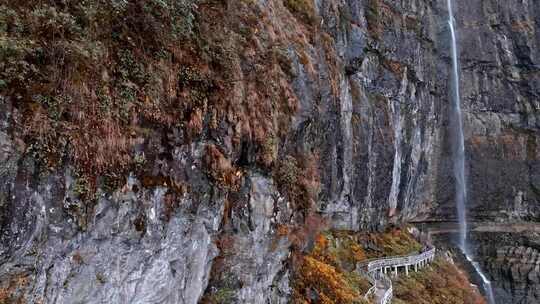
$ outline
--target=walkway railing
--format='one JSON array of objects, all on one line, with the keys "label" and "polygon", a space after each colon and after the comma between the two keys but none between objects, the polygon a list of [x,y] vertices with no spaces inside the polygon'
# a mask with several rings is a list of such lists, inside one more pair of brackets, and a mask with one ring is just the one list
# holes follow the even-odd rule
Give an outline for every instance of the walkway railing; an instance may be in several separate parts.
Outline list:
[{"label": "walkway railing", "polygon": [[409,271],[409,267],[414,266],[414,270],[418,272],[418,268],[426,265],[435,258],[435,248],[429,248],[428,250],[419,254],[376,259],[374,259],[361,263],[357,265],[357,271],[363,274],[373,286],[368,291],[364,297],[367,299],[373,294],[378,295],[377,291],[380,287],[385,293],[380,296],[377,303],[380,304],[386,304],[391,303],[393,295],[393,288],[391,278],[386,274],[389,268],[394,270],[394,275],[397,276],[399,267],[404,267],[407,275]]}]

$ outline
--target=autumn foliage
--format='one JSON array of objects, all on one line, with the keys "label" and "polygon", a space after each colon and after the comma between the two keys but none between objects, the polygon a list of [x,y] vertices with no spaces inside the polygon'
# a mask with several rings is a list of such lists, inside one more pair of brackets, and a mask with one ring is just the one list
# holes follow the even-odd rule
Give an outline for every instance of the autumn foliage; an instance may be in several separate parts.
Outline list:
[{"label": "autumn foliage", "polygon": [[349,262],[341,260],[343,259],[352,256],[360,260],[365,258],[362,249],[358,247],[352,248],[338,239],[329,234],[319,234],[314,241],[313,248],[310,253],[299,258],[299,263],[296,268],[294,284],[294,303],[323,303],[327,304],[352,303],[363,303],[363,295],[369,287],[369,283],[364,279],[350,269],[345,269]]},{"label": "autumn foliage", "polygon": [[394,284],[395,304],[446,304],[450,303],[455,304],[486,304],[486,302],[477,289],[472,287],[468,277],[450,261],[439,258],[428,268],[416,273],[413,272],[409,277],[403,276]]}]

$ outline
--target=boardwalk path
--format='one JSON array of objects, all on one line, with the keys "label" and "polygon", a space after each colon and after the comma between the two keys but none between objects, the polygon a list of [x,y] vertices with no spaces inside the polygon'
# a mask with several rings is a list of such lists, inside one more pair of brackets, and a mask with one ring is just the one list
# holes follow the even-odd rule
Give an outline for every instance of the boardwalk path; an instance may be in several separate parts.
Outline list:
[{"label": "boardwalk path", "polygon": [[371,260],[357,265],[357,271],[361,273],[368,278],[372,286],[365,296],[366,299],[372,296],[374,297],[377,304],[386,304],[391,302],[393,295],[393,288],[391,279],[389,275],[397,277],[399,269],[404,269],[407,276],[410,270],[418,271],[418,269],[423,267],[434,260],[435,256],[435,248],[430,248],[421,253],[404,256],[391,257]]},{"label": "boardwalk path", "polygon": [[[418,271],[418,269],[423,267],[432,262],[435,257],[435,248],[430,248],[421,253],[409,255],[370,260],[357,265],[357,271],[366,277],[371,282],[372,286],[366,294],[365,298],[373,297],[376,304],[390,304],[393,296],[393,289],[391,276],[397,277],[399,270],[403,270],[407,276],[410,270]],[[507,232],[512,233],[535,232],[540,233],[540,224],[527,222],[521,223],[474,222],[469,223],[469,230],[473,232]],[[427,230],[429,235],[455,233],[459,231],[459,224],[455,222],[419,222],[414,224],[422,230]]]}]

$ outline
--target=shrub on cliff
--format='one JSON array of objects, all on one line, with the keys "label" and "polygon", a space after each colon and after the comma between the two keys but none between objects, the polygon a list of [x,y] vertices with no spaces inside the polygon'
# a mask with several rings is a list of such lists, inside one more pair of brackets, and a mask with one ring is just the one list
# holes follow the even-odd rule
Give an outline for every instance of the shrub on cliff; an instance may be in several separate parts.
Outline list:
[{"label": "shrub on cliff", "polygon": [[[4,1],[0,1],[0,94],[13,103],[18,114],[12,131],[25,141],[28,156],[36,160],[38,171],[55,170],[65,165],[71,166],[88,180],[94,190],[103,175],[121,180],[128,171],[151,171],[151,166],[163,158],[170,159],[174,145],[182,145],[203,139],[221,143],[229,141],[233,149],[226,154],[241,158],[247,153],[245,166],[258,166],[270,171],[276,165],[279,145],[288,130],[297,102],[290,83],[291,72],[286,43],[290,43],[283,33],[270,37],[272,23],[253,1],[181,0],[120,1],[114,0],[82,1]],[[166,151],[156,151],[152,142],[162,143]],[[136,157],[144,150],[145,162],[141,164]],[[232,178],[228,173],[215,178],[222,181]]]},{"label": "shrub on cliff", "polygon": [[318,198],[320,190],[320,174],[318,166],[318,156],[315,154],[309,154],[307,155],[301,155],[296,158],[290,155],[285,156],[278,164],[274,173],[274,176],[282,193],[286,194],[297,209],[307,211],[314,205]]},{"label": "shrub on cliff", "polygon": [[312,24],[316,21],[315,14],[314,4],[313,0],[284,0],[284,5],[296,16],[301,20],[308,24]]},{"label": "shrub on cliff", "polygon": [[[337,240],[330,234],[321,234],[316,237],[312,251],[309,254],[301,256],[296,267],[293,284],[294,289],[293,296],[293,303],[315,303],[338,304],[369,303],[363,299],[363,296],[370,286],[366,279],[360,277],[357,273],[344,269],[341,265],[345,264],[340,259],[350,254],[344,253],[336,253],[336,251],[349,251],[351,248]],[[358,247],[355,252],[349,252],[353,255],[358,254]]]},{"label": "shrub on cliff", "polygon": [[185,103],[180,107],[164,94],[170,75],[180,62],[171,55],[180,48],[171,46],[191,38],[195,25],[194,0],[111,1],[14,1],[0,2],[0,94],[11,99],[22,115],[16,130],[20,130],[30,152],[41,165],[41,169],[54,169],[67,160],[95,186],[96,177],[122,171],[136,163],[133,146],[139,143],[144,136],[136,125],[143,120],[169,124],[181,121],[183,111],[192,107]]},{"label": "shrub on cliff", "polygon": [[394,285],[395,304],[444,304],[448,303],[459,304],[485,304],[486,302],[476,289],[472,287],[468,277],[451,262],[438,257],[428,268],[418,272],[411,272],[409,277],[401,276]]}]

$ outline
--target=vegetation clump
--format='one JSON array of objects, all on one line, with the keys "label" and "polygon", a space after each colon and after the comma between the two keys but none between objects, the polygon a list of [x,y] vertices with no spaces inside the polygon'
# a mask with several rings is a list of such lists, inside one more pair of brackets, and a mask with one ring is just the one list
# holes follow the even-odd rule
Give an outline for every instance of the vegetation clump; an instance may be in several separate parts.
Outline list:
[{"label": "vegetation clump", "polygon": [[[294,298],[298,299],[297,303],[321,303],[314,300],[314,295],[324,294],[319,298],[324,303],[363,303],[353,301],[359,301],[370,287],[370,283],[354,272],[357,264],[368,259],[406,255],[418,253],[422,250],[422,246],[406,228],[392,227],[381,233],[369,233],[365,232],[357,233],[346,231],[336,231],[328,232],[318,235],[310,252],[302,257],[300,266],[294,278]],[[398,304],[444,304],[448,303],[463,304],[486,304],[485,300],[471,284],[467,276],[455,266],[451,260],[440,257],[427,267],[421,269],[417,272],[409,272],[409,276],[401,275],[394,282],[394,302]],[[349,297],[352,295],[362,295],[359,297]]]},{"label": "vegetation clump", "polygon": [[0,304],[22,304],[27,302],[23,295],[24,289],[28,287],[29,279],[27,275],[22,274],[18,274],[10,278],[8,278],[0,282]]},{"label": "vegetation clump", "polygon": [[[88,183],[91,191],[95,190],[104,176],[122,179],[129,170],[143,177],[155,162],[171,155],[170,139],[174,133],[175,144],[187,144],[204,138],[212,142],[230,142],[234,151],[227,151],[232,166],[245,160],[244,166],[258,166],[270,173],[279,162],[278,153],[297,107],[297,100],[290,83],[292,75],[286,37],[267,34],[272,23],[254,1],[187,0],[83,1],[14,1],[0,1],[0,94],[13,104],[18,113],[13,130],[26,144],[26,156],[36,160],[39,170],[55,170],[66,165],[72,166]],[[228,185],[234,177],[227,172],[208,171],[211,177]],[[159,153],[150,144],[154,137],[166,147]],[[244,158],[244,153],[255,154]]]},{"label": "vegetation clump", "polygon": [[274,173],[274,177],[278,184],[282,193],[286,194],[289,199],[298,210],[309,211],[317,200],[320,190],[320,174],[318,166],[318,158],[317,154],[309,154],[295,157],[288,155],[278,164]]},{"label": "vegetation clump", "polygon": [[208,174],[223,187],[227,188],[236,189],[239,185],[239,181],[242,176],[242,172],[233,166],[230,160],[214,145],[208,145],[206,148],[205,161]]},{"label": "vegetation clump", "polygon": [[451,261],[441,258],[437,258],[429,267],[418,272],[411,272],[409,276],[402,276],[394,283],[394,297],[393,302],[397,304],[445,304],[449,303],[458,304],[486,304],[485,300],[476,289],[472,287],[468,277],[454,265]]},{"label": "vegetation clump", "polygon": [[336,238],[329,233],[318,235],[315,240],[313,248],[309,253],[300,257],[296,270],[293,284],[294,288],[293,303],[367,303],[362,297],[370,287],[369,282],[354,271],[347,259],[351,258],[357,261],[364,259],[365,257],[361,248],[357,247],[353,248],[349,247],[350,243],[342,242],[340,238]]},{"label": "vegetation clump", "polygon": [[[179,47],[173,46],[183,40],[189,40],[195,28],[194,0],[111,1],[38,1],[0,1],[0,94],[9,98],[22,115],[15,131],[21,132],[30,153],[38,161],[41,168],[52,170],[62,165],[64,161],[75,166],[95,189],[97,177],[122,172],[134,164],[134,145],[138,144],[144,136],[138,133],[137,126],[144,121],[155,121],[170,126],[175,121],[180,122],[185,110],[189,105],[175,97],[166,96],[165,91],[176,88],[168,87],[171,71],[179,68],[184,60],[171,54],[178,53]],[[169,61],[165,60],[160,54],[168,54]]]},{"label": "vegetation clump", "polygon": [[312,25],[316,21],[314,4],[313,0],[284,0],[284,5],[296,16],[301,20],[306,23]]},{"label": "vegetation clump", "polygon": [[367,251],[370,258],[408,255],[418,253],[422,250],[422,244],[416,240],[412,234],[407,231],[407,228],[397,228],[396,227],[387,229],[384,233],[375,233],[367,234],[363,236],[365,242],[371,246],[371,250]]}]

